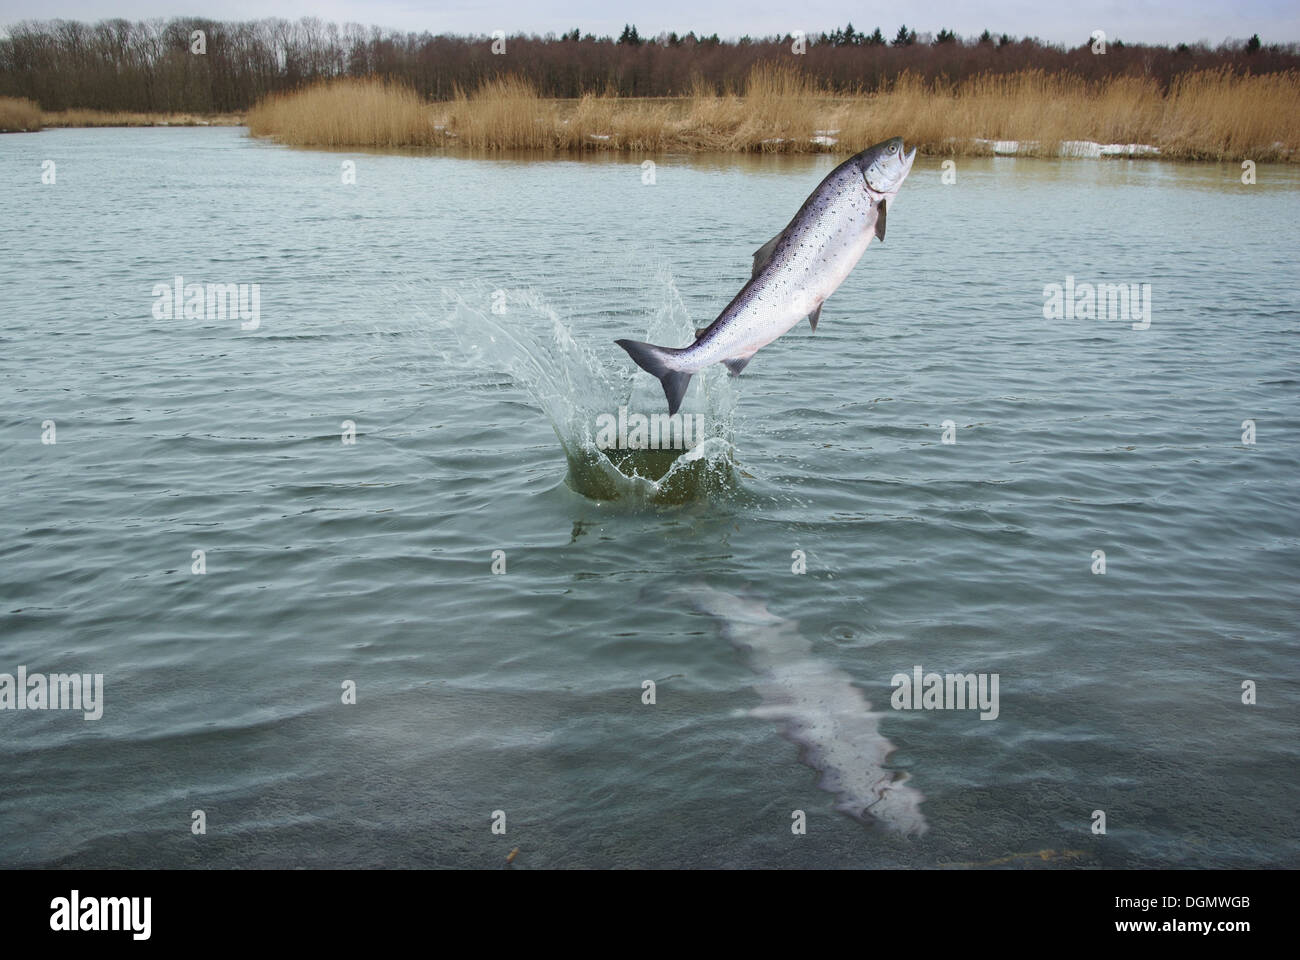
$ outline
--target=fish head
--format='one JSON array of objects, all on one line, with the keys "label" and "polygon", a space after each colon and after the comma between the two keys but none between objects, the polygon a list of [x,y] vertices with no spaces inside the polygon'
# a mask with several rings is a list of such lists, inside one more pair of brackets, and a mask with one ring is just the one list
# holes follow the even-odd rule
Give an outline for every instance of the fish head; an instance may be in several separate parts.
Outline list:
[{"label": "fish head", "polygon": [[894,137],[869,147],[854,158],[856,165],[862,174],[870,192],[876,195],[891,198],[896,194],[910,171],[916,154],[916,147],[906,154],[902,137]]}]

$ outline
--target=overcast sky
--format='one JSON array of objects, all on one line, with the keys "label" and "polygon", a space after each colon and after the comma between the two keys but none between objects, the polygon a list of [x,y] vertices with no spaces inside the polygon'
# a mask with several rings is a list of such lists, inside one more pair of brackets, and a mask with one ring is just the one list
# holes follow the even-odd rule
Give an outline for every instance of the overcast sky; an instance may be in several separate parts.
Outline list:
[{"label": "overcast sky", "polygon": [[1042,0],[985,0],[977,4],[955,0],[910,0],[900,3],[799,0],[795,3],[674,0],[616,4],[604,0],[269,0],[0,0],[0,26],[28,18],[102,19],[112,17],[135,19],[193,14],[222,20],[312,16],[341,23],[351,21],[410,31],[487,34],[500,28],[509,34],[559,32],[574,27],[600,35],[618,33],[625,22],[635,23],[643,37],[670,30],[732,36],[782,34],[797,29],[812,33],[852,21],[856,29],[878,27],[891,36],[901,22],[921,32],[950,28],[962,35],[978,34],[983,28],[1073,45],[1084,42],[1094,29],[1103,29],[1110,39],[1164,43],[1207,41],[1214,45],[1226,38],[1246,38],[1257,31],[1265,42],[1300,41],[1300,0],[1077,0],[1053,4]]}]

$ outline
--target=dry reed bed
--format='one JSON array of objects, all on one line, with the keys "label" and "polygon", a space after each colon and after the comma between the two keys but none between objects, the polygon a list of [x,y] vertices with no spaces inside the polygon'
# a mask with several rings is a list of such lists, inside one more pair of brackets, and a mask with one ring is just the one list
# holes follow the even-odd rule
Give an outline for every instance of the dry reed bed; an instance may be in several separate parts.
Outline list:
[{"label": "dry reed bed", "polygon": [[72,109],[56,112],[43,112],[42,125],[46,127],[136,127],[159,126],[235,126],[244,124],[243,116],[236,114],[216,114],[206,115],[182,113],[146,113],[81,109]]},{"label": "dry reed bed", "polygon": [[1169,158],[1267,161],[1300,159],[1300,74],[1290,72],[1249,77],[1224,69],[1182,75],[1165,94],[1153,80],[1125,76],[1091,84],[1072,75],[1036,72],[976,77],[960,84],[930,83],[904,73],[884,92],[868,95],[834,96],[805,75],[789,67],[762,63],[751,72],[742,91],[720,92],[697,84],[691,95],[673,100],[628,100],[609,95],[588,95],[575,102],[544,99],[528,81],[510,75],[489,80],[473,92],[458,91],[453,100],[429,105],[410,88],[378,80],[345,79],[267,98],[248,112],[250,132],[297,145],[393,147],[458,145],[485,150],[605,151],[852,152],[888,136],[899,135],[926,154],[949,155],[989,153],[988,140],[1020,140],[1023,154],[1055,155],[1064,140],[1153,145]]},{"label": "dry reed bed", "polygon": [[296,145],[336,147],[351,146],[384,147],[425,146],[437,142],[439,135],[430,106],[411,88],[375,79],[362,80],[344,80],[312,86],[290,93],[274,95],[258,102],[248,112],[247,123],[253,136],[271,136],[283,142]]},{"label": "dry reed bed", "polygon": [[23,98],[0,97],[0,132],[22,132],[40,130],[42,115],[39,106],[31,100]]},{"label": "dry reed bed", "polygon": [[67,127],[212,126],[234,126],[243,124],[243,116],[236,114],[197,115],[193,114],[141,113],[76,109],[54,112],[42,111],[38,104],[28,99],[0,97],[0,132],[33,132],[44,128]]}]

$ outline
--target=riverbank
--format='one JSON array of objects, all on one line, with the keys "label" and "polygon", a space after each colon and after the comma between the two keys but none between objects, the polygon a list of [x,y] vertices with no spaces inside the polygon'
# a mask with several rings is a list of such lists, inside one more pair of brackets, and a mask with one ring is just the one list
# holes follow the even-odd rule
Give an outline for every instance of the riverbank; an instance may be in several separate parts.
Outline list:
[{"label": "riverbank", "polygon": [[39,130],[41,126],[41,109],[33,101],[22,98],[0,97],[0,133],[11,132],[28,132]]},{"label": "riverbank", "polygon": [[698,85],[689,97],[637,99],[590,95],[574,100],[543,99],[526,80],[508,76],[490,80],[471,93],[461,91],[450,101],[428,103],[411,88],[378,80],[342,80],[264,99],[248,112],[250,133],[293,145],[339,147],[464,147],[493,150],[529,149],[554,151],[851,153],[888,136],[900,135],[923,154],[947,156],[1010,153],[1021,156],[1153,156],[1181,160],[1242,160],[1293,162],[1300,158],[1300,74],[1292,72],[1252,76],[1221,70],[1185,74],[1163,93],[1153,80],[1125,76],[1092,83],[1071,75],[1051,75],[1038,71],[975,78],[960,84],[930,83],[905,74],[883,93],[830,96],[816,81],[786,66],[756,66],[740,91],[721,93]]},{"label": "riverbank", "polygon": [[81,110],[68,110],[59,112],[45,112],[42,116],[42,126],[47,127],[125,127],[148,126],[239,126],[245,123],[244,115],[236,113],[207,115],[184,113],[141,113]]},{"label": "riverbank", "polygon": [[59,111],[43,111],[38,104],[28,99],[0,97],[0,132],[33,132],[47,128],[90,127],[206,126],[238,126],[245,122],[243,114],[235,113],[206,115],[186,113],[148,113],[78,109]]}]

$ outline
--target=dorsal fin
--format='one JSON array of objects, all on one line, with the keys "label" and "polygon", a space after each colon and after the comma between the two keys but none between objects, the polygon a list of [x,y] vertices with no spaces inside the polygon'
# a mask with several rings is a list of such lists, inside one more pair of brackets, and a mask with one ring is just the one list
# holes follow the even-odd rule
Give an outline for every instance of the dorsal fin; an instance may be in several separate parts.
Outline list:
[{"label": "dorsal fin", "polygon": [[785,230],[783,231],[757,249],[753,255],[753,263],[751,275],[751,279],[759,273],[771,258],[777,244]]},{"label": "dorsal fin", "polygon": [[706,332],[710,328],[707,327],[703,328],[697,328],[695,331],[695,337],[698,341]]}]

